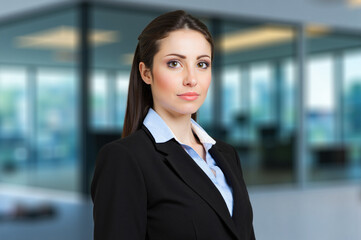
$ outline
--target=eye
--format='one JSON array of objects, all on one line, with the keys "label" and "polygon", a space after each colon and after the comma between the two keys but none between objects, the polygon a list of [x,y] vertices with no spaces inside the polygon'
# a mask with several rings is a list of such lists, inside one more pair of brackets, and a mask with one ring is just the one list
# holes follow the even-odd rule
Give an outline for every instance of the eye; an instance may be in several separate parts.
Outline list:
[{"label": "eye", "polygon": [[197,64],[200,68],[205,69],[207,69],[209,67],[209,63],[207,62],[200,62]]},{"label": "eye", "polygon": [[171,61],[170,61],[166,64],[170,67],[173,68],[177,68],[180,64],[178,61],[173,60]]}]

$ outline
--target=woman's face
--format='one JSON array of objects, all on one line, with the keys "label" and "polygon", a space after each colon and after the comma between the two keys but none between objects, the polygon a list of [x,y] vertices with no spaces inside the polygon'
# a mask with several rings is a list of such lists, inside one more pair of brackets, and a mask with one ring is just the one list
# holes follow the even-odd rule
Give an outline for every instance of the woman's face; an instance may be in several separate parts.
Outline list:
[{"label": "woman's face", "polygon": [[175,117],[182,115],[190,115],[196,112],[204,102],[211,80],[211,48],[210,44],[200,32],[194,30],[184,29],[171,32],[166,38],[159,40],[159,50],[153,60],[153,68],[151,72],[145,67],[144,63],[140,62],[139,69],[143,79],[146,83],[151,85],[151,89],[153,97],[154,109],[160,115],[171,115]]}]

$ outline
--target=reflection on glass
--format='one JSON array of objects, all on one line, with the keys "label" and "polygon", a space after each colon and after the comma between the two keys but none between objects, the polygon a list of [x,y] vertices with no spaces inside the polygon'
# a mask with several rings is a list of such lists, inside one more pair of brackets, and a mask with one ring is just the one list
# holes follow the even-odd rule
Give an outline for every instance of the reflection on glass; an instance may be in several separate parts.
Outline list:
[{"label": "reflection on glass", "polygon": [[344,121],[344,132],[345,138],[349,141],[357,141],[361,140],[361,70],[360,66],[361,62],[361,50],[356,51],[345,53],[344,62],[344,68],[345,66],[344,75],[343,93],[344,95],[344,114],[345,112]]},{"label": "reflection on glass", "polygon": [[[37,156],[36,163],[38,172],[32,181],[36,179],[38,185],[55,188],[61,188],[65,187],[74,190],[79,186],[74,185],[77,181],[77,170],[76,166],[78,154],[78,133],[73,130],[78,128],[77,120],[78,116],[77,83],[75,73],[72,69],[39,68],[37,76],[37,96],[36,100],[37,110],[36,116],[37,122],[37,129],[36,144]],[[44,181],[40,181],[50,176],[53,178]]]},{"label": "reflection on glass", "polygon": [[4,182],[17,183],[23,184],[26,179],[26,175],[19,173],[18,169],[26,167],[28,156],[27,138],[28,134],[29,126],[27,122],[28,117],[27,104],[27,91],[26,72],[23,67],[13,67],[4,65],[0,67],[0,181]]},{"label": "reflection on glass", "polygon": [[0,69],[0,95],[1,99],[0,103],[1,123],[0,127],[2,136],[11,135],[16,135],[23,136],[27,133],[28,126],[26,123],[27,116],[26,105],[26,99],[27,95],[26,91],[27,87],[26,80],[26,73],[24,68],[20,67],[14,67],[2,66]]},{"label": "reflection on glass", "polygon": [[314,57],[309,60],[307,68],[308,70],[308,78],[306,93],[307,122],[308,130],[308,141],[312,144],[321,144],[330,143],[335,140],[335,95],[334,97],[335,89],[332,68],[332,59],[328,54],[323,56]]},{"label": "reflection on glass", "polygon": [[259,124],[260,125],[275,121],[275,114],[274,110],[275,106],[274,89],[274,80],[272,76],[272,71],[271,66],[267,63],[257,63],[251,65],[250,70],[250,75],[251,111],[251,119],[256,128]]},{"label": "reflection on glass", "polygon": [[108,100],[107,102],[108,91],[107,84],[108,82],[104,71],[95,71],[93,73],[90,86],[91,90],[91,120],[92,118],[91,124],[95,127],[105,127],[109,124],[110,118],[109,120],[108,106],[107,108]]},{"label": "reflection on glass", "polygon": [[281,93],[282,97],[281,102],[282,108],[281,106],[282,111],[281,115],[281,123],[283,127],[284,134],[294,134],[295,130],[296,112],[296,88],[295,86],[296,82],[295,73],[296,75],[295,68],[295,62],[291,59],[287,59],[282,62],[282,75],[284,76],[284,80],[281,85]]},{"label": "reflection on glass", "polygon": [[116,114],[117,112],[116,119],[117,119],[116,123],[117,127],[121,128],[122,129],[124,121],[125,114],[126,108],[128,91],[129,81],[129,73],[127,72],[119,72],[117,76],[116,85],[117,102],[116,109]]},{"label": "reflection on glass", "polygon": [[361,47],[355,51],[345,52],[344,59],[344,67],[343,100],[343,134],[344,140],[348,147],[349,152],[348,157],[348,161],[350,169],[348,174],[350,178],[359,178],[361,175],[361,96],[361,67],[360,69],[361,61]]},{"label": "reflection on glass", "polygon": [[226,134],[233,139],[239,139],[240,137],[241,131],[238,127],[236,120],[242,113],[241,104],[242,104],[241,97],[241,81],[242,83],[241,74],[241,70],[239,66],[227,66],[222,69],[222,92],[223,90],[222,97],[222,122],[224,126],[228,126],[228,129],[234,129]]}]

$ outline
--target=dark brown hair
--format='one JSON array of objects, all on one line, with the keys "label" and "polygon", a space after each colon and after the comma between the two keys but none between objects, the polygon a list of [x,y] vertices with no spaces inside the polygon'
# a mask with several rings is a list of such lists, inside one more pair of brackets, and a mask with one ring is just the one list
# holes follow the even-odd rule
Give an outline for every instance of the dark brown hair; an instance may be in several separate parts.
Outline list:
[{"label": "dark brown hair", "polygon": [[[126,137],[140,128],[141,128],[143,121],[150,107],[153,107],[153,100],[150,85],[147,85],[142,79],[139,70],[139,63],[143,61],[147,68],[152,70],[153,64],[153,59],[155,55],[159,50],[159,40],[165,38],[173,31],[184,29],[190,29],[195,30],[203,34],[205,38],[211,45],[211,59],[213,59],[213,52],[214,46],[212,37],[204,23],[182,10],[177,10],[160,15],[149,23],[138,37],[138,43],[135,52],[131,69],[126,111],[125,116],[122,137]],[[192,114],[192,118],[196,121],[196,113]]]}]

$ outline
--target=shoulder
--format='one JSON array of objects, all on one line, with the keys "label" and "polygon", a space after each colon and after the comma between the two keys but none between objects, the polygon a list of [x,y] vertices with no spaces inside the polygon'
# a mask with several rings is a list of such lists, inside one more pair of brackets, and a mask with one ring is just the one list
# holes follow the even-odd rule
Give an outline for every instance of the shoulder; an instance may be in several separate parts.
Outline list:
[{"label": "shoulder", "polygon": [[234,146],[224,141],[219,139],[215,139],[216,141],[215,147],[218,151],[222,153],[222,155],[231,163],[236,165],[234,166],[240,167],[240,160],[237,152]]},{"label": "shoulder", "polygon": [[[108,198],[115,195],[119,196],[124,193],[118,191],[129,191],[129,186],[136,188],[141,192],[145,192],[145,183],[142,169],[139,163],[139,159],[136,155],[136,147],[130,148],[129,146],[136,142],[140,143],[145,141],[140,131],[138,131],[128,137],[116,140],[106,144],[99,150],[96,159],[95,167],[91,184],[91,195],[94,202],[97,199],[104,199],[97,202],[111,201]],[[138,149],[138,152],[143,152]]]},{"label": "shoulder", "polygon": [[145,154],[142,150],[149,140],[150,141],[145,132],[141,129],[128,136],[108,143],[103,146],[98,152],[96,159],[95,166],[92,183],[92,190],[93,192],[101,179],[117,179],[121,175],[126,176],[130,175],[135,176],[141,176],[141,168],[139,164],[139,154]]},{"label": "shoulder", "polygon": [[97,154],[95,166],[99,169],[99,168],[103,168],[104,165],[116,165],[131,164],[135,164],[137,158],[150,151],[146,149],[154,149],[151,139],[147,135],[147,133],[142,129],[140,129],[128,136],[108,143],[101,147]]},{"label": "shoulder", "polygon": [[138,130],[128,136],[127,137],[118,139],[108,143],[101,147],[100,151],[99,149],[99,154],[106,152],[127,152],[129,153],[135,150],[139,151],[140,148],[144,148],[147,145],[153,144],[151,140],[143,129],[138,129]]}]

